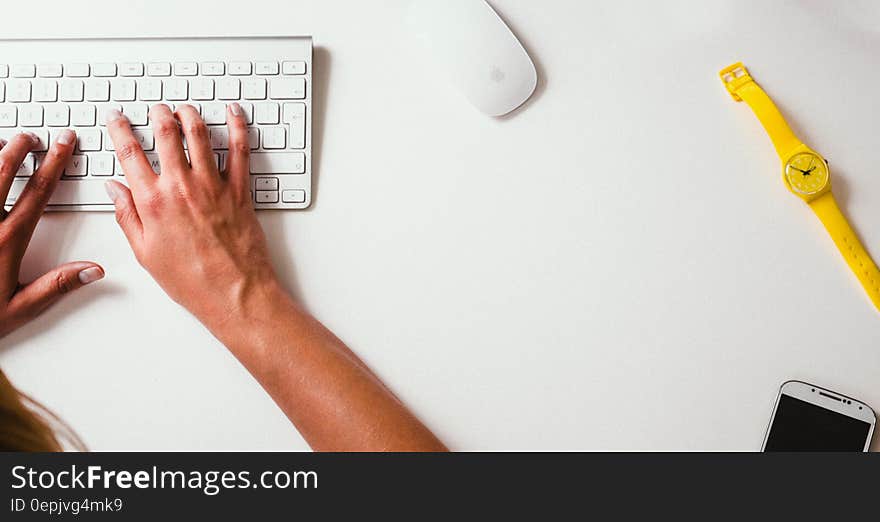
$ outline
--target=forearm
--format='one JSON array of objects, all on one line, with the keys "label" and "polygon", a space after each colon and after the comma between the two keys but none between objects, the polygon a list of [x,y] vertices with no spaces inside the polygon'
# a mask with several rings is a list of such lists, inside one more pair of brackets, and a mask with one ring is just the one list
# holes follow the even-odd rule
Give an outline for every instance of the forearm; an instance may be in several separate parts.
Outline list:
[{"label": "forearm", "polygon": [[221,323],[209,327],[263,386],[313,448],[320,451],[445,451],[445,447],[340,340],[292,300],[285,291],[273,285],[256,288],[244,305]]}]

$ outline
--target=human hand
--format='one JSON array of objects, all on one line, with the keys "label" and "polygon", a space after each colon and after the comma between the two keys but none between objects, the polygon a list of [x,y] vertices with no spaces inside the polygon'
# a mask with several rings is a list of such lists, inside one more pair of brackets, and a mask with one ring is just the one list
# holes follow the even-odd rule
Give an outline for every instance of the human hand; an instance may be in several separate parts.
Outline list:
[{"label": "human hand", "polygon": [[[79,262],[69,263],[58,267],[28,284],[20,285],[20,271],[23,257],[39,220],[75,147],[76,137],[72,131],[66,130],[60,133],[12,209],[8,213],[0,206],[0,338],[33,319],[64,295],[83,286],[102,279],[105,273],[100,266],[91,262]],[[32,134],[18,134],[8,144],[0,140],[0,201],[5,201],[20,166],[26,157],[38,144],[38,138]]]},{"label": "human hand", "polygon": [[[231,104],[227,110],[229,141],[226,172],[220,173],[209,139],[207,127],[194,107],[183,104],[174,115],[166,104],[151,107],[150,116],[161,167],[161,176],[154,173],[126,118],[115,110],[108,115],[107,125],[130,189],[115,181],[108,182],[107,190],[116,207],[117,220],[139,261],[171,298],[189,310],[213,331],[241,311],[247,312],[247,302],[276,290],[277,280],[271,265],[266,240],[253,208],[250,190],[249,145],[245,115],[238,104]],[[180,135],[181,129],[186,139],[190,160],[186,156]]]}]

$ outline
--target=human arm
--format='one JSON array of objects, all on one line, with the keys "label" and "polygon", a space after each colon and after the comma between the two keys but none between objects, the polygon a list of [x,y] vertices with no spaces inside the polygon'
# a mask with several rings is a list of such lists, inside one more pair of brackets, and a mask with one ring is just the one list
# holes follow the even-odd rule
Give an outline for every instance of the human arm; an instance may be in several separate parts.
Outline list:
[{"label": "human arm", "polygon": [[[162,169],[161,176],[156,176],[124,117],[116,111],[108,119],[108,127],[130,188],[110,181],[107,188],[116,206],[117,219],[137,258],[171,298],[192,312],[241,362],[262,385],[314,449],[344,451],[442,451],[446,448],[340,340],[311,316],[283,289],[270,263],[266,240],[251,203],[247,127],[241,107],[231,104],[227,115],[230,140],[226,172],[219,173],[204,122],[193,107],[184,105],[174,115],[166,105],[153,106],[150,114]],[[181,128],[187,142],[190,157],[188,162],[180,137]]]}]

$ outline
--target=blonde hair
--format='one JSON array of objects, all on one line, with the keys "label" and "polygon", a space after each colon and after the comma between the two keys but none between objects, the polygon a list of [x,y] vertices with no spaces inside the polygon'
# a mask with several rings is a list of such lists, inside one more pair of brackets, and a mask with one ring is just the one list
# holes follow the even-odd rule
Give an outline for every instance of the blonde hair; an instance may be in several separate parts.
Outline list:
[{"label": "blonde hair", "polygon": [[0,451],[27,452],[59,452],[68,449],[84,452],[85,446],[76,434],[58,417],[46,408],[14,387],[1,370],[0,372]]}]

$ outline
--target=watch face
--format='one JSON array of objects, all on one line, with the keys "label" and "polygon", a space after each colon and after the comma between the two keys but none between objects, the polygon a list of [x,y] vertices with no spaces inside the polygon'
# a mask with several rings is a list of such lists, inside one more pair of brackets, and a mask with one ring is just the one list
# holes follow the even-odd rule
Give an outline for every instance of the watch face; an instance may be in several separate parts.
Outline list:
[{"label": "watch face", "polygon": [[785,175],[791,188],[797,193],[808,196],[817,194],[827,187],[829,183],[829,173],[827,164],[824,159],[813,153],[806,152],[795,155],[786,165],[785,170]]}]

